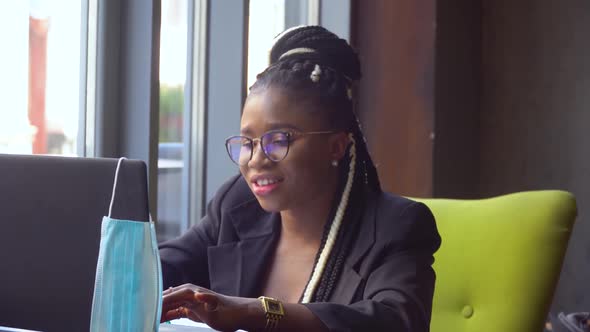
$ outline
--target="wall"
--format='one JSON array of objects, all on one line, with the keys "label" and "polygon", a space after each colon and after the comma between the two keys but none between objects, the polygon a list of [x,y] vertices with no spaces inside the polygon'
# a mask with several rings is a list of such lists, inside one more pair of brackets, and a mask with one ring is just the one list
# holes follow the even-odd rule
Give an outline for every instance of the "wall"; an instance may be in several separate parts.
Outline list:
[{"label": "wall", "polygon": [[583,0],[565,0],[560,2],[548,0],[483,0],[482,5],[482,54],[481,137],[480,195],[487,196],[522,190],[545,189],[561,189],[573,192],[577,198],[579,214],[571,240],[552,310],[590,310],[590,294],[588,287],[590,279],[590,219],[587,212],[590,208],[590,155],[588,151],[590,116],[590,44],[587,39],[590,28],[590,2]]},{"label": "wall", "polygon": [[577,198],[579,214],[571,239],[553,305],[552,311],[590,311],[590,235],[590,156],[586,142],[590,142],[590,47],[587,40],[590,29],[590,3],[586,0],[524,0],[436,1],[380,0],[369,1],[357,0],[352,3],[352,43],[360,52],[364,76],[357,91],[360,99],[358,107],[372,155],[377,164],[383,186],[386,190],[408,195],[421,196],[479,198],[525,190],[560,189],[572,192]]},{"label": "wall", "polygon": [[[351,43],[359,52],[363,68],[363,77],[357,91],[359,95],[358,112],[372,156],[377,167],[383,188],[387,190],[407,195],[428,196],[432,194],[432,141],[434,100],[433,95],[434,62],[435,0],[400,0],[358,1],[352,3],[352,24]],[[379,31],[385,31],[388,33],[375,33]]]},{"label": "wall", "polygon": [[433,156],[433,197],[472,198],[478,196],[479,167],[479,126],[481,83],[481,5],[479,1],[467,0],[437,0],[437,15],[435,71],[435,138]]}]

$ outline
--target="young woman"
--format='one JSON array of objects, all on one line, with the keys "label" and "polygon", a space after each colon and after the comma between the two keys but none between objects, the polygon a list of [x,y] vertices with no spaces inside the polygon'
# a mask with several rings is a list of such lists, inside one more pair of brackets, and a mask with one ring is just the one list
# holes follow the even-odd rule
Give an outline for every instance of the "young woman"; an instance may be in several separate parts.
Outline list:
[{"label": "young woman", "polygon": [[208,206],[207,214],[200,223],[178,238],[162,244],[160,248],[164,281],[163,321],[184,317],[203,322],[218,330],[367,331],[428,331],[435,279],[431,265],[440,240],[432,214],[425,205],[382,191],[353,108],[351,85],[361,76],[359,59],[348,43],[320,26],[291,28],[279,35],[271,51],[269,67],[258,76],[244,105],[240,135],[228,138],[225,144],[231,160],[238,165],[241,174],[230,179],[221,187]]}]

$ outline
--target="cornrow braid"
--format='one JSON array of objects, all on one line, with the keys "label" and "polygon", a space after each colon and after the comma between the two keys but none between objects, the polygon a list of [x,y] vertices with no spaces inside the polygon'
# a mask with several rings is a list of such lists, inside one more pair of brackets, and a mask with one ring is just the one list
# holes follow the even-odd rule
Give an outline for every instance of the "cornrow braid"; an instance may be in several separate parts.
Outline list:
[{"label": "cornrow braid", "polygon": [[[343,222],[334,247],[325,268],[324,273],[320,281],[315,294],[310,302],[324,302],[328,301],[333,291],[344,264],[346,258],[352,249],[360,224],[360,215],[363,209],[363,198],[366,190],[372,191],[371,185],[367,185],[367,175],[363,168],[358,166],[361,160],[358,148],[365,144],[360,140],[355,138],[356,156],[356,163],[354,179]],[[314,266],[318,264],[318,259],[321,253],[324,249],[324,244],[328,233],[332,226],[332,224],[328,222],[325,227],[320,249],[316,257]],[[342,179],[344,176],[344,172],[350,168],[348,166],[351,162],[350,157],[342,166],[340,173]],[[329,221],[334,219],[335,211],[330,212]],[[342,193],[344,188],[340,188],[338,192]],[[379,186],[377,179],[377,188]],[[344,197],[342,194],[338,197]]]},{"label": "cornrow braid", "polygon": [[251,94],[271,88],[279,88],[299,102],[304,102],[314,106],[302,108],[320,117],[331,129],[348,131],[350,142],[347,155],[338,167],[339,179],[338,194],[324,228],[321,242],[311,275],[301,296],[300,302],[324,302],[329,300],[343,268],[345,260],[355,241],[360,220],[357,215],[362,211],[361,205],[366,191],[381,192],[377,171],[371,159],[359,121],[355,114],[351,92],[353,82],[361,78],[360,62],[356,54],[347,42],[324,28],[317,26],[308,26],[292,28],[278,35],[271,50],[269,67],[257,76],[257,80],[250,88]]},{"label": "cornrow braid", "polygon": [[361,141],[358,145],[358,154],[362,164],[361,167],[364,177],[364,181],[369,187],[372,191],[380,193],[382,191],[379,180],[377,170],[373,162],[369,152],[365,137],[362,132],[360,121],[355,116],[356,123],[351,129],[357,141]]},{"label": "cornrow braid", "polygon": [[352,134],[350,134],[351,145],[349,149],[350,162],[349,163],[349,170],[345,187],[340,200],[336,213],[328,231],[327,237],[322,249],[319,252],[319,256],[315,265],[310,279],[303,294],[302,302],[305,303],[310,301],[320,281],[320,279],[324,271],[325,266],[334,263],[328,262],[332,249],[335,245],[339,230],[347,207],[354,179],[356,160],[356,153],[355,142]]},{"label": "cornrow braid", "polygon": [[[316,50],[315,58],[321,59],[323,63],[328,65],[352,80],[357,80],[361,78],[360,61],[353,49],[349,46],[347,41],[338,37],[338,36],[322,27],[316,26],[308,26],[293,29],[279,35],[272,48],[270,54],[270,65],[278,62],[282,55],[295,48],[307,48]],[[297,55],[292,56],[297,58]]]}]

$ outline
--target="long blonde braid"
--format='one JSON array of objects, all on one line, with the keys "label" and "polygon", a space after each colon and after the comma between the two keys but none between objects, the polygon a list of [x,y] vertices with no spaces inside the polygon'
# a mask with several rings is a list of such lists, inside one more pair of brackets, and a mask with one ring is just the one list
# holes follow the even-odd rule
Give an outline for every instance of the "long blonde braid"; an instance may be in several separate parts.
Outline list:
[{"label": "long blonde braid", "polygon": [[356,160],[356,152],[355,141],[352,133],[350,133],[349,137],[351,144],[349,151],[350,160],[347,181],[337,210],[332,223],[325,243],[313,270],[311,277],[303,294],[302,303],[306,303],[310,302],[319,283],[329,257],[337,238],[348,203],[351,190],[354,179]]}]

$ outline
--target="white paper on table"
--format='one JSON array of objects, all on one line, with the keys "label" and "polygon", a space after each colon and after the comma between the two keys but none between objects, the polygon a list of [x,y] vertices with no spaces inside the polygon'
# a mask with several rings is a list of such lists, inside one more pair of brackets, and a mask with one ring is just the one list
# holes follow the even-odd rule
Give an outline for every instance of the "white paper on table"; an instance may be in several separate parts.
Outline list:
[{"label": "white paper on table", "polygon": [[[196,322],[186,318],[179,319],[173,320],[168,323],[164,323],[160,325],[160,332],[197,332],[216,331],[207,325],[203,323]],[[241,330],[236,330],[239,332],[245,332],[247,331]]]}]

